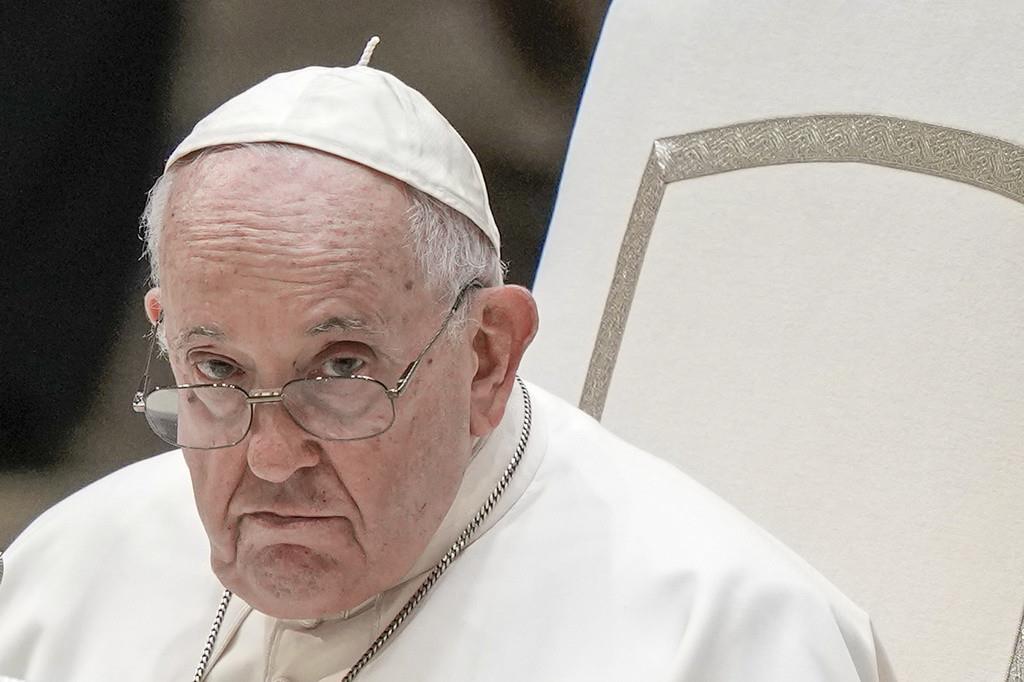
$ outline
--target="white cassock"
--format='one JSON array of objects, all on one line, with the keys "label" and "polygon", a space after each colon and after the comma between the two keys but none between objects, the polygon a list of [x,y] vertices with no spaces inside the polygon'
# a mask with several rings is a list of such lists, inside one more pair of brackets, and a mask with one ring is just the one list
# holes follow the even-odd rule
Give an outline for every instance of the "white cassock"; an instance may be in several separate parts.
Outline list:
[{"label": "white cassock", "polygon": [[[589,417],[540,389],[530,385],[533,418],[528,447],[511,484],[466,551],[452,565],[398,633],[358,676],[360,680],[474,681],[601,680],[772,682],[876,682],[884,659],[875,642],[868,617],[787,548],[674,467],[617,439]],[[0,597],[0,674],[38,682],[183,681],[192,679],[223,589],[209,568],[209,548],[195,509],[188,473],[179,451],[132,465],[76,493],[40,517],[9,549]],[[405,583],[342,615],[322,621],[281,621],[255,611],[236,596],[231,603],[217,641],[208,678],[214,682],[265,680],[338,681],[408,598],[484,502],[512,456],[523,425],[524,401],[517,387],[503,421],[477,451],[449,513]]]}]

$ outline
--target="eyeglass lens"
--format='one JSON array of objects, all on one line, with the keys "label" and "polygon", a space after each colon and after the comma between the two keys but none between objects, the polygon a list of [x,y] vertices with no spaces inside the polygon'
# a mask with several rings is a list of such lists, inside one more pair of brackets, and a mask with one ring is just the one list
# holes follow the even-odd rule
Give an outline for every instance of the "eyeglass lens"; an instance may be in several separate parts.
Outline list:
[{"label": "eyeglass lens", "polygon": [[[352,377],[307,379],[292,381],[282,389],[281,401],[292,418],[306,431],[318,437],[330,440],[351,440],[371,437],[387,430],[395,418],[394,406],[383,385],[373,380]],[[240,442],[249,430],[252,418],[252,407],[246,393],[238,388],[227,386],[199,386],[195,387],[172,387],[155,390],[146,397],[146,417],[154,432],[165,441],[181,447],[204,449],[226,447]]]}]

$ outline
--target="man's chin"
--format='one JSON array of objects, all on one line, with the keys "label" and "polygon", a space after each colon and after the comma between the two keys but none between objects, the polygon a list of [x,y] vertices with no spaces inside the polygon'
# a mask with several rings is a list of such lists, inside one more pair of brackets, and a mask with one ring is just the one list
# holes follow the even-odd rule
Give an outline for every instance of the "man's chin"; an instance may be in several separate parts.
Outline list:
[{"label": "man's chin", "polygon": [[359,605],[376,593],[361,586],[358,576],[365,575],[365,565],[347,569],[335,558],[302,545],[290,544],[276,544],[240,553],[231,564],[214,565],[214,570],[222,584],[258,611],[277,618],[292,619],[320,618],[336,614]]}]

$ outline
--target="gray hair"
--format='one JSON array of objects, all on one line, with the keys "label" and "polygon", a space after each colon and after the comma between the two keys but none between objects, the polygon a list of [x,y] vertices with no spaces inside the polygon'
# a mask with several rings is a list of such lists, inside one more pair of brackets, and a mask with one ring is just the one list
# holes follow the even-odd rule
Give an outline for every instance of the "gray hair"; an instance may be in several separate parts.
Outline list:
[{"label": "gray hair", "polygon": [[[474,281],[486,286],[502,285],[505,269],[494,247],[479,228],[463,214],[431,196],[406,184],[404,188],[410,205],[408,216],[410,244],[428,285],[444,303],[450,304],[463,286]],[[182,168],[199,162],[208,155],[229,149],[244,148],[259,154],[304,154],[315,153],[301,147],[280,143],[248,143],[207,148],[181,159],[159,177],[148,194],[148,200],[140,221],[140,230],[150,267],[152,284],[157,287],[160,282],[160,249],[165,217],[175,177]]]}]

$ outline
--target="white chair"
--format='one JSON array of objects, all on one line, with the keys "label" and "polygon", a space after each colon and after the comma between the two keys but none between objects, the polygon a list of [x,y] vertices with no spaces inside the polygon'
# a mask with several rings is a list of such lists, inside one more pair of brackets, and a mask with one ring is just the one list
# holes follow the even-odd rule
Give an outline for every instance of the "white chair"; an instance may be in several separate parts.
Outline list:
[{"label": "white chair", "polygon": [[872,615],[898,678],[905,680],[1024,680],[1024,647],[1019,640],[1024,599],[1024,108],[1024,4],[1015,0],[854,2],[810,0],[748,3],[618,0],[610,9],[586,87],[535,289],[541,311],[541,330],[523,373],[591,412],[624,438],[668,458],[788,543]]}]

